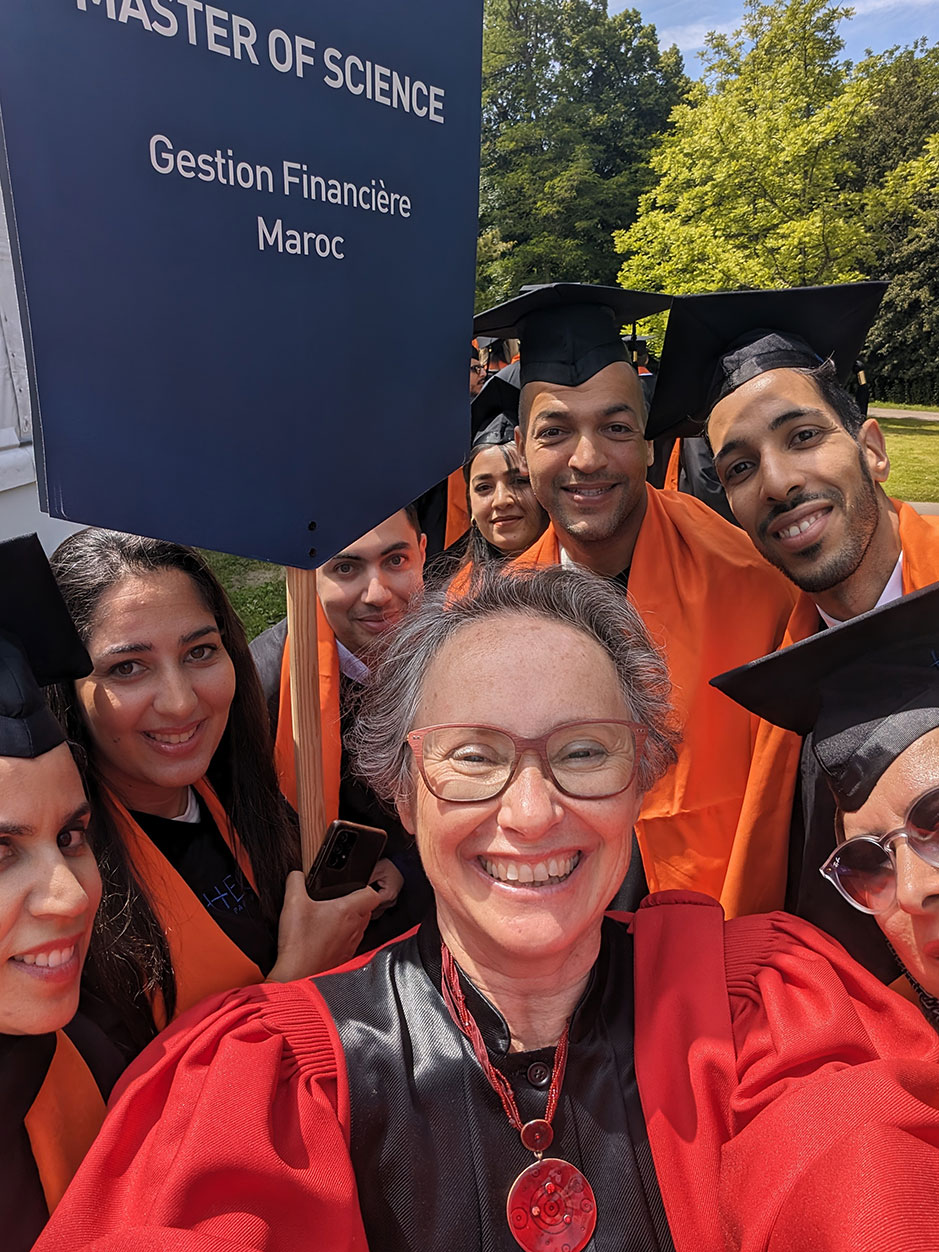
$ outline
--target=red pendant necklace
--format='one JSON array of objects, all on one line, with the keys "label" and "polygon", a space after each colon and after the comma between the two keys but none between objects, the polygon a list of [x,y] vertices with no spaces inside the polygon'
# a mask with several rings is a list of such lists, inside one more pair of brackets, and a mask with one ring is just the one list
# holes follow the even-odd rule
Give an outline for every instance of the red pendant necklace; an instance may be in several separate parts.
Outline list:
[{"label": "red pendant necklace", "polygon": [[492,1065],[480,1031],[466,1004],[453,956],[443,942],[441,948],[442,970],[441,987],[444,1000],[455,1023],[471,1044],[475,1055],[490,1085],[499,1097],[510,1123],[519,1133],[523,1146],[535,1154],[536,1160],[518,1176],[509,1191],[506,1212],[509,1227],[517,1243],[528,1252],[582,1252],[592,1236],[597,1220],[595,1195],[583,1174],[566,1160],[543,1157],[553,1140],[552,1120],[557,1107],[567,1061],[569,1034],[568,1022],[557,1046],[544,1118],[523,1123],[509,1080]]}]

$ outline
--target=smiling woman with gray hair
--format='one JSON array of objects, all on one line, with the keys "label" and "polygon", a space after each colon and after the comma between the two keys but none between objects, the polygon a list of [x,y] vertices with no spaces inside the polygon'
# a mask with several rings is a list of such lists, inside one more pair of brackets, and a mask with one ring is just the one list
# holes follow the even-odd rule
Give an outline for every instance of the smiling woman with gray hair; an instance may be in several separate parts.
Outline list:
[{"label": "smiling woman with gray hair", "polygon": [[429,597],[389,643],[359,715],[359,765],[414,835],[436,897],[436,915],[410,935],[333,973],[288,985],[253,987],[201,1006],[158,1040],[134,1067],[88,1165],[38,1248],[290,1251],[313,1244],[333,1252],[438,1250],[566,1252],[745,1250],[889,1248],[900,1223],[908,1247],[929,1245],[939,1196],[938,1041],[920,1019],[810,926],[780,914],[724,923],[716,902],[687,892],[651,896],[633,917],[604,915],[628,868],[632,827],[643,792],[674,759],[666,670],[634,611],[604,579],[558,566],[503,575],[487,569],[459,602]]}]

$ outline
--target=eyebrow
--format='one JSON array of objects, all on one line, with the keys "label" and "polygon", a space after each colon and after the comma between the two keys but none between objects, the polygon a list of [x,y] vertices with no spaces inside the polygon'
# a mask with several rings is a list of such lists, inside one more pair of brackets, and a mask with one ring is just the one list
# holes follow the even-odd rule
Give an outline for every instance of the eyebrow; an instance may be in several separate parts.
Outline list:
[{"label": "eyebrow", "polygon": [[[107,649],[98,654],[101,658],[105,658],[133,653],[150,652],[154,650],[152,643],[134,642],[116,645]],[[179,645],[183,645],[212,634],[221,634],[218,626],[214,624],[203,626],[178,638]]]},{"label": "eyebrow", "polygon": [[[768,428],[769,432],[774,432],[787,423],[806,417],[829,417],[821,409],[809,406],[785,411],[770,421]],[[749,446],[748,442],[740,439],[728,441],[714,457],[715,465],[738,450]]]},{"label": "eyebrow", "polygon": [[[635,408],[624,400],[617,400],[612,404],[608,404],[606,408],[599,411],[598,417],[615,417],[617,413],[631,413],[634,418],[640,416]],[[542,409],[534,420],[539,423],[545,417],[556,419],[561,418],[569,418],[571,414],[570,409]]]},{"label": "eyebrow", "polygon": [[[330,564],[341,561],[362,564],[366,564],[367,558],[351,553],[341,552],[332,558]],[[379,559],[399,551],[410,549],[410,544],[406,541],[399,541],[382,550],[379,555]]]},{"label": "eyebrow", "polygon": [[[59,821],[58,825],[61,830],[90,815],[91,811],[90,803],[86,801]],[[15,836],[32,836],[37,832],[33,826],[0,822],[0,835]]]}]

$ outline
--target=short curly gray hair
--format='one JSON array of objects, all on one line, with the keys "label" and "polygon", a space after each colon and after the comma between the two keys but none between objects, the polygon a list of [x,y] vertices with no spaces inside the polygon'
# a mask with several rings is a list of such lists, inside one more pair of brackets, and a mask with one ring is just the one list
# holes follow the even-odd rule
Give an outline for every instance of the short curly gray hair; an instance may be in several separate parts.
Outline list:
[{"label": "short curly gray hair", "polygon": [[[678,738],[670,702],[671,687],[665,661],[653,646],[638,614],[623,594],[606,579],[575,567],[514,568],[507,571],[495,563],[477,570],[465,595],[455,598],[445,588],[429,592],[421,604],[408,614],[377,658],[357,705],[351,748],[353,767],[386,803],[408,799],[413,791],[412,758],[405,736],[412,729],[428,669],[440,650],[459,633],[488,618],[512,614],[567,624],[593,639],[610,657],[619,677],[623,697],[633,719],[649,729],[638,769],[638,785],[645,792],[675,761]],[[459,720],[459,708],[453,708],[453,720]]]}]

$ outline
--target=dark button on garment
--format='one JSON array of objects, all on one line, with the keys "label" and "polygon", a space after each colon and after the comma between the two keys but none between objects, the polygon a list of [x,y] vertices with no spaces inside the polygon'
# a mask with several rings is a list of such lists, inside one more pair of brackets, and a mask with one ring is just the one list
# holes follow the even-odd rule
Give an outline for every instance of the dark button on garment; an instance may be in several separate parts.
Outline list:
[{"label": "dark button on garment", "polygon": [[527,1079],[534,1087],[542,1089],[548,1087],[551,1076],[551,1071],[547,1064],[541,1061],[537,1061],[528,1066],[527,1073]]}]

